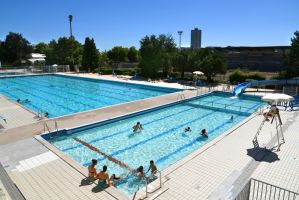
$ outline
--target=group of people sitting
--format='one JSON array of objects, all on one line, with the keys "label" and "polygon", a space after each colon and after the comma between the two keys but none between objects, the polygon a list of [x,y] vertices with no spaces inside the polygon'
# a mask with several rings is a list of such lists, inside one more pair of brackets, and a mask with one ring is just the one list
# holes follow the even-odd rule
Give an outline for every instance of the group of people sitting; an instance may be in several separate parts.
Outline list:
[{"label": "group of people sitting", "polygon": [[[105,164],[102,169],[98,174],[96,169],[97,161],[96,159],[92,159],[92,163],[88,166],[88,175],[87,179],[88,183],[91,183],[96,181],[97,179],[98,181],[98,187],[102,190],[110,186],[114,185],[117,181],[121,179],[122,178],[118,177],[114,174],[113,174],[109,177],[108,173],[107,172],[107,167]],[[150,171],[151,171],[152,174],[156,173],[157,169],[157,168],[153,160],[151,160],[150,163],[150,165],[148,170],[145,174],[143,166],[139,166],[135,171],[134,169],[131,173],[135,176],[141,178],[146,176],[144,175]]]}]

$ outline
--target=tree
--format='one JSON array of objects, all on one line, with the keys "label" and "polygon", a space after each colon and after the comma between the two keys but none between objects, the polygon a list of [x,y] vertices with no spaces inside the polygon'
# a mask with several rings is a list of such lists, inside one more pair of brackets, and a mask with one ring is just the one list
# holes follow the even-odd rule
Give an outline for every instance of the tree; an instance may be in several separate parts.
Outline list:
[{"label": "tree", "polygon": [[110,50],[107,52],[107,55],[110,61],[117,63],[117,64],[121,62],[124,62],[128,61],[127,55],[128,53],[128,49],[121,46],[116,46],[114,47]]},{"label": "tree", "polygon": [[102,66],[108,63],[109,60],[107,55],[107,51],[102,52],[100,53],[99,51],[99,62],[101,66]]},{"label": "tree", "polygon": [[189,50],[179,50],[173,58],[172,63],[173,67],[178,71],[181,72],[181,77],[184,78],[184,75],[186,71],[190,71],[193,65],[192,58],[192,52]]},{"label": "tree", "polygon": [[207,79],[207,82],[212,82],[213,79],[212,78],[217,74],[222,74],[226,73],[226,64],[224,56],[219,52],[216,51],[212,49],[201,49],[196,52],[194,57],[195,59],[195,61],[194,61],[196,69],[197,69],[203,72]]},{"label": "tree", "polygon": [[38,43],[38,44],[34,46],[34,50],[32,50],[36,53],[46,54],[49,49],[49,47],[46,43],[42,42]]},{"label": "tree", "polygon": [[98,68],[99,62],[98,51],[96,48],[96,46],[93,39],[90,39],[88,36],[85,40],[85,45],[84,43],[83,50],[82,65],[83,69],[88,70],[89,68],[93,71],[97,66]]},{"label": "tree", "polygon": [[58,39],[57,44],[54,45],[53,53],[57,60],[57,64],[68,65],[75,66],[73,65],[78,65],[81,63],[82,57],[83,48],[81,44],[77,41],[76,41],[74,37],[66,38],[67,37],[63,37]]},{"label": "tree", "polygon": [[13,64],[21,64],[21,61],[27,59],[32,52],[33,49],[29,42],[24,38],[23,37],[21,34],[15,33],[10,32],[6,37],[4,44],[2,42],[2,51],[4,51],[4,56],[3,60],[8,63]]},{"label": "tree", "polygon": [[142,74],[144,77],[157,78],[158,76],[158,72],[162,70],[164,75],[170,73],[171,69],[171,63],[172,57],[175,52],[176,48],[173,37],[170,35],[165,35],[163,34],[158,36],[153,35],[149,36],[145,36],[140,42],[140,56],[141,54],[140,66],[142,70]]},{"label": "tree", "polygon": [[286,78],[289,78],[299,76],[299,31],[297,31],[294,33],[294,37],[291,40],[291,45],[290,52],[287,59],[287,65]]},{"label": "tree", "polygon": [[133,46],[129,48],[127,55],[129,61],[132,62],[137,62],[138,56],[138,52],[134,46]]}]

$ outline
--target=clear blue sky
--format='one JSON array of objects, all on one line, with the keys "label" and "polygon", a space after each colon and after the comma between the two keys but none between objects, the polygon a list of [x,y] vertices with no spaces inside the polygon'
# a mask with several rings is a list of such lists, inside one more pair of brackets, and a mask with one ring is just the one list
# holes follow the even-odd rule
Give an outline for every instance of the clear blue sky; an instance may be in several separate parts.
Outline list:
[{"label": "clear blue sky", "polygon": [[202,46],[237,46],[288,45],[295,30],[299,30],[299,0],[38,0],[0,0],[0,40],[3,40],[9,31],[21,33],[33,44],[43,41],[48,42],[52,39],[56,39],[62,36],[69,36],[68,14],[73,14],[73,33],[77,40],[83,43],[86,36],[93,37],[100,51],[118,45],[139,47],[139,40],[146,35],[166,33],[172,34],[178,42],[177,30],[183,30],[182,46],[190,46],[190,30],[195,27],[203,30]]}]

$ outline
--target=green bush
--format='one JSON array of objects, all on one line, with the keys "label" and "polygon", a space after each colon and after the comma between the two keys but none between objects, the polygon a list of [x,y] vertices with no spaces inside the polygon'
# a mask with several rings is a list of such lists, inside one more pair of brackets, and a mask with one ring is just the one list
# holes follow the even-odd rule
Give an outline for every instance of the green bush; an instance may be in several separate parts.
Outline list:
[{"label": "green bush", "polygon": [[254,74],[249,74],[247,75],[247,79],[258,80],[265,80],[266,79],[265,76],[262,75],[257,73],[252,73]]},{"label": "green bush", "polygon": [[229,75],[229,79],[230,83],[239,83],[247,81],[260,80],[265,80],[266,78],[260,74],[256,73],[247,74],[243,72],[239,69],[237,69]]},{"label": "green bush", "polygon": [[113,72],[117,74],[118,75],[129,75],[133,76],[137,73],[138,74],[140,74],[140,68],[130,69],[115,69],[107,67],[103,68],[97,68],[93,71],[96,73],[97,73],[101,72],[104,75],[111,75]]}]

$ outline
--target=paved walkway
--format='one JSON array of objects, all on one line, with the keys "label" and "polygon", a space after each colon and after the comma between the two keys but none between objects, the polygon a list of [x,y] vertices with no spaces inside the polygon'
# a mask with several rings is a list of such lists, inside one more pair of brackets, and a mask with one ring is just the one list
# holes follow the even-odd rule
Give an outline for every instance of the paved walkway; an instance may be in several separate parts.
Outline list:
[{"label": "paved walkway", "polygon": [[33,138],[27,139],[10,144],[5,145],[1,145],[0,157],[0,161],[4,166],[12,179],[18,187],[26,199],[34,200],[63,199],[112,199],[128,199],[124,195],[114,188],[110,188],[104,191],[98,191],[95,184],[87,185],[84,180],[85,176],[69,165]]},{"label": "paved walkway", "polygon": [[0,125],[0,134],[4,132],[7,128],[8,129],[19,127],[27,124],[31,124],[37,121],[38,121],[35,114],[23,107],[16,103],[9,100],[5,97],[1,95],[0,96],[0,115],[6,118],[6,122],[5,122],[1,120]]}]

